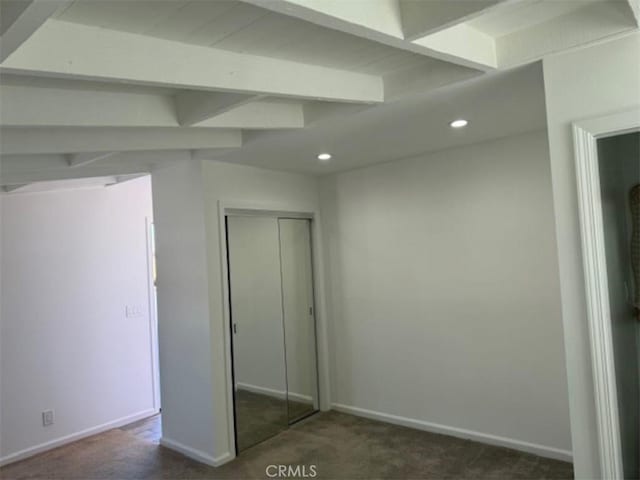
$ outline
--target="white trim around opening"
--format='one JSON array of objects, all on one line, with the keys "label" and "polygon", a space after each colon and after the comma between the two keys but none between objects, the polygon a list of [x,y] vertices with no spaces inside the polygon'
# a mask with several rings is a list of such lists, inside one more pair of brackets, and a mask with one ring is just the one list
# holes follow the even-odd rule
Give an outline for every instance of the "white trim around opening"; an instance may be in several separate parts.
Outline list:
[{"label": "white trim around opening", "polygon": [[640,110],[636,109],[574,123],[572,127],[573,133],[582,247],[582,251],[590,342],[593,371],[594,388],[602,478],[615,479],[623,479],[620,428],[619,421],[608,285],[598,162],[597,139],[640,130]]}]

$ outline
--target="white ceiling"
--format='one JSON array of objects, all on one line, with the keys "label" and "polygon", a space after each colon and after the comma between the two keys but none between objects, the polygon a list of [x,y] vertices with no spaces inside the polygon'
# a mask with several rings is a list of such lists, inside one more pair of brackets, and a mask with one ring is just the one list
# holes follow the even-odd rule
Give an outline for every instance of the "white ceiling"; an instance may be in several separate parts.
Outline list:
[{"label": "white ceiling", "polygon": [[[543,84],[539,60],[546,55],[631,33],[638,29],[634,0],[263,0],[0,0],[1,25],[0,64],[0,163],[0,186],[26,191],[32,187],[12,188],[34,182],[142,174],[186,159],[210,159],[313,174],[326,174],[545,127]],[[459,131],[450,129],[447,122],[459,116],[471,121],[468,127]],[[335,158],[323,164],[314,158],[319,151],[331,151]]]},{"label": "white ceiling", "polygon": [[[214,156],[217,160],[285,170],[317,174],[328,174],[456,146],[466,145],[501,137],[545,128],[546,120],[544,90],[541,63],[536,64],[487,77],[483,77],[427,95],[417,96],[372,108],[347,116],[340,116],[329,122],[318,123],[299,131],[272,132],[251,136],[242,148]],[[458,118],[468,119],[469,125],[462,129],[451,129],[447,123]],[[328,162],[317,161],[316,154],[329,151],[334,157]]]},{"label": "white ceiling", "polygon": [[560,0],[541,0],[536,2],[515,2],[508,6],[470,21],[469,25],[487,34],[498,38],[548,21],[560,16],[567,15],[599,0],[576,0],[572,1]]}]

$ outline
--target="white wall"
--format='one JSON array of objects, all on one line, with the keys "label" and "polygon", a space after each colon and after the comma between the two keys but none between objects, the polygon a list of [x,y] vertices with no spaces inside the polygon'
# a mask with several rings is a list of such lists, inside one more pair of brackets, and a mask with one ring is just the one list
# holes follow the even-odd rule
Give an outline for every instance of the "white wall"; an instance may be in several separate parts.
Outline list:
[{"label": "white wall", "polygon": [[[0,381],[2,400],[0,411],[0,458],[8,461],[104,425],[124,422],[153,411],[153,394],[148,279],[146,218],[152,218],[150,180],[146,177],[114,186],[33,194],[4,195],[1,204],[2,237],[1,246],[2,304]],[[55,425],[43,427],[41,413],[48,408],[55,411]],[[141,307],[142,316],[135,318],[125,318],[126,305]]]},{"label": "white wall", "polygon": [[154,171],[152,175],[157,264],[158,334],[162,407],[162,442],[172,448],[178,449],[207,463],[216,463],[215,434],[217,425],[212,408],[214,404],[212,378],[213,360],[208,294],[207,254],[201,163],[184,160],[174,166]]},{"label": "white wall", "polygon": [[554,456],[569,457],[571,448],[548,153],[545,133],[541,131],[394,162],[328,177],[322,181],[322,207],[328,263],[329,337],[333,402],[340,408],[430,429],[444,425],[443,431],[455,434],[461,429],[477,433],[475,437]]},{"label": "white wall", "polygon": [[305,211],[318,210],[317,180],[309,176],[283,173],[210,161],[201,162],[181,160],[174,166],[153,172],[153,184],[158,272],[158,308],[160,363],[163,410],[163,444],[208,463],[220,464],[234,457],[231,433],[233,428],[229,412],[225,336],[229,330],[224,318],[222,249],[218,201],[259,208]]},{"label": "white wall", "polygon": [[638,356],[640,352],[638,345],[638,334],[640,330],[634,312],[634,288],[631,263],[631,219],[629,201],[629,193],[634,185],[640,184],[640,133],[632,133],[603,139],[598,142],[598,149],[601,193],[605,242],[613,343],[623,460],[625,478],[637,478],[640,474],[639,456],[640,452],[640,392]]},{"label": "white wall", "polygon": [[586,309],[575,172],[571,128],[571,122],[624,110],[640,106],[638,87],[640,83],[640,34],[636,33],[617,40],[583,49],[545,58],[543,62],[554,205],[562,303],[562,311],[570,405],[575,474],[577,478],[597,478],[600,473],[595,407]]}]

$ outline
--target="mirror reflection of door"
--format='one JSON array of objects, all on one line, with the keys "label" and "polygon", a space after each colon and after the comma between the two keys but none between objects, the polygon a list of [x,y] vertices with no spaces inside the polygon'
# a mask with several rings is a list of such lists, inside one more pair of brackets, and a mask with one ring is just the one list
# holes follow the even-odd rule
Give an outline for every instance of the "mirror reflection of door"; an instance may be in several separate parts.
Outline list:
[{"label": "mirror reflection of door", "polygon": [[286,396],[286,378],[282,310],[278,226],[275,218],[248,216],[228,216],[227,221],[231,316],[232,325],[236,435],[237,450],[241,451],[277,434],[288,427]]},{"label": "mirror reflection of door", "polygon": [[313,291],[312,253],[310,220],[246,215],[228,215],[226,219],[233,363],[236,445],[238,453],[279,433],[291,424],[318,410],[318,383]]},{"label": "mirror reflection of door", "polygon": [[316,350],[310,227],[309,220],[279,218],[279,225],[281,256],[281,266],[287,378],[288,420],[292,423],[310,414],[318,409]]}]

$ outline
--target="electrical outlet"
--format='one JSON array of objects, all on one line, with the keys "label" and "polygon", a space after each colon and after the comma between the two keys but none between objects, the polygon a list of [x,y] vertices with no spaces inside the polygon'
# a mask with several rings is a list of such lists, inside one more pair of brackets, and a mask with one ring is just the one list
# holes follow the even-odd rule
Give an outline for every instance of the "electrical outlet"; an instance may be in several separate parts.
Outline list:
[{"label": "electrical outlet", "polygon": [[53,424],[54,424],[54,411],[52,410],[46,410],[42,412],[42,418],[43,426],[49,426]]}]

